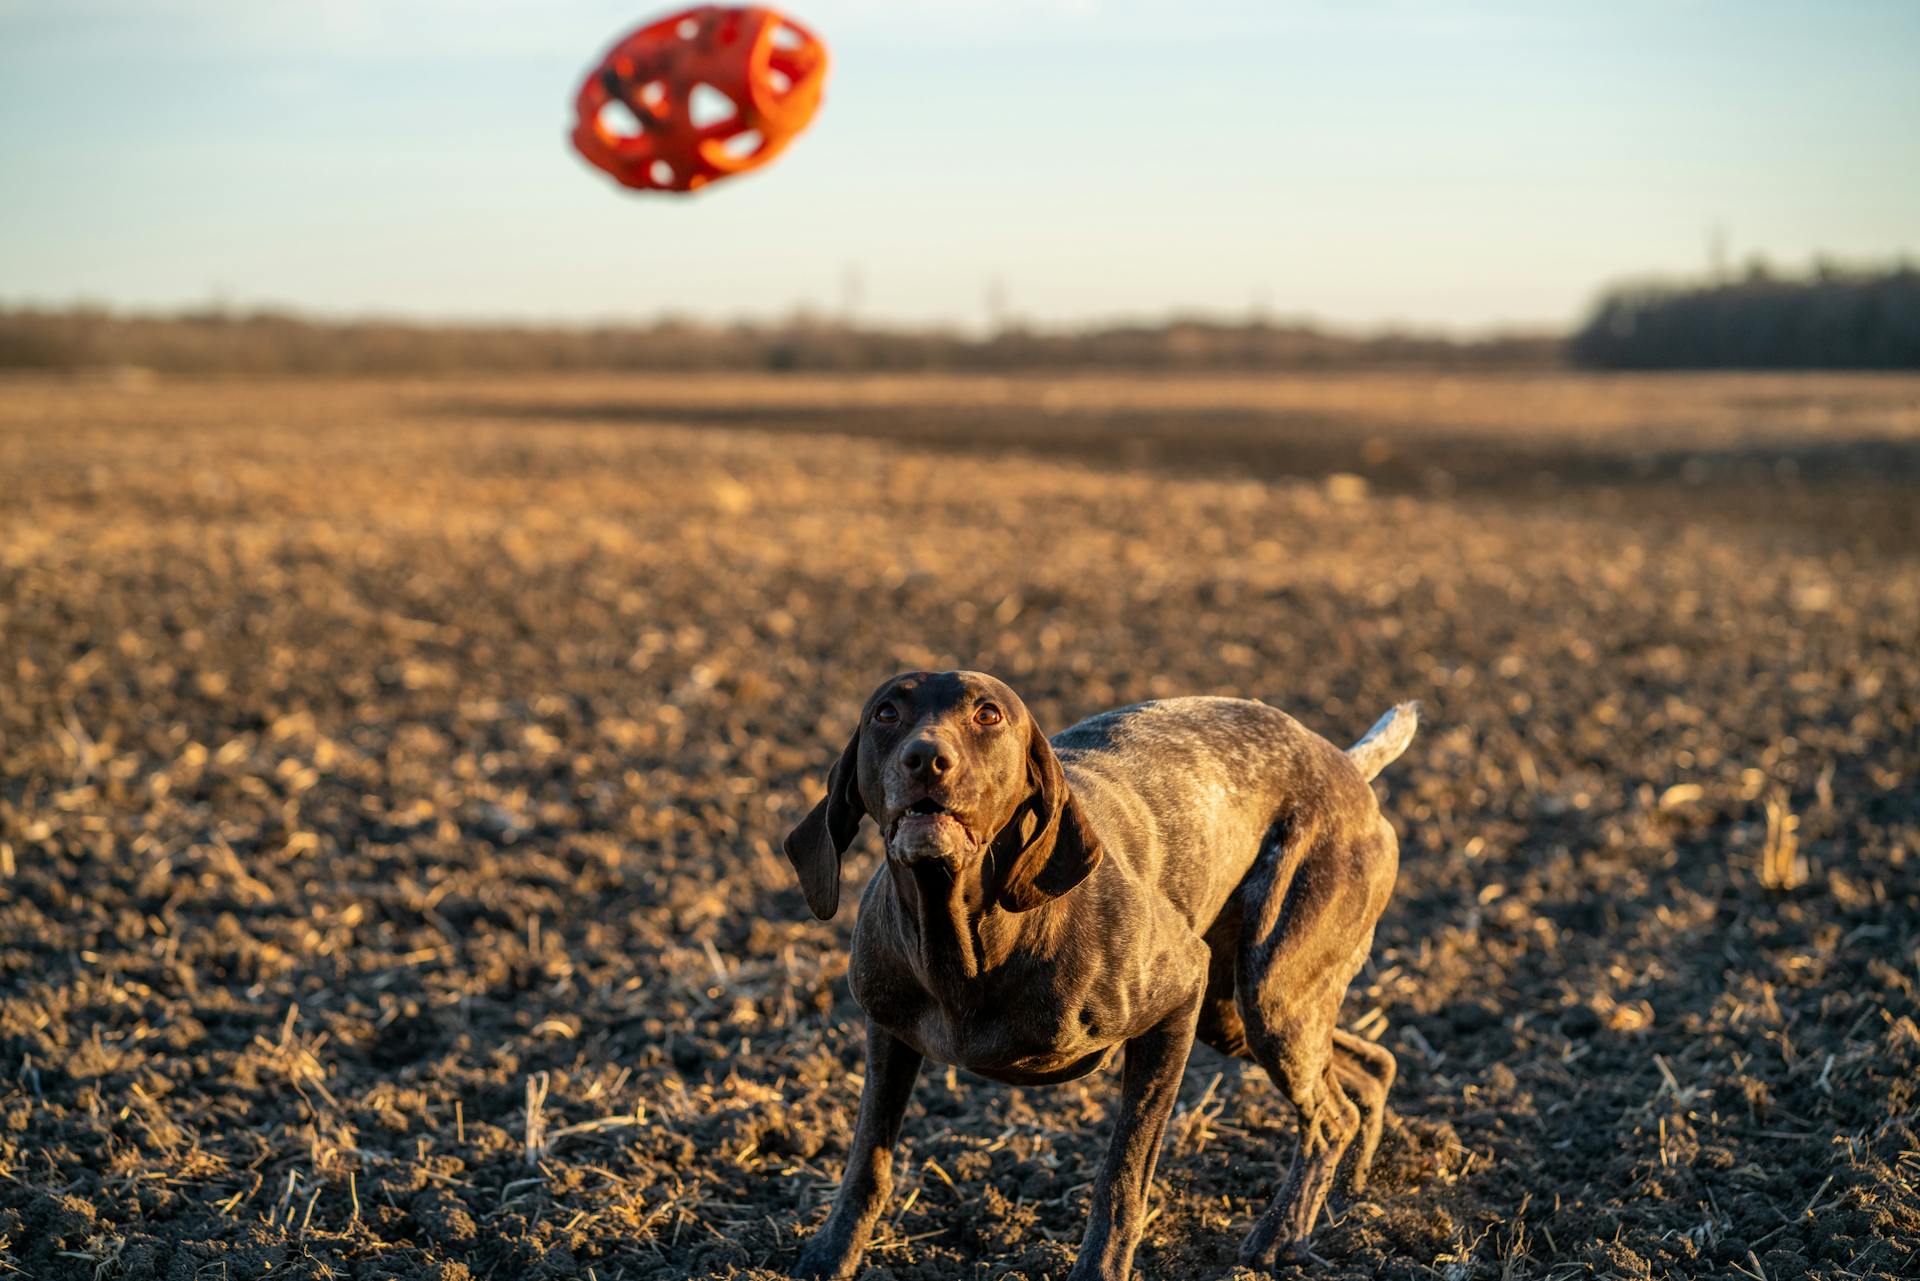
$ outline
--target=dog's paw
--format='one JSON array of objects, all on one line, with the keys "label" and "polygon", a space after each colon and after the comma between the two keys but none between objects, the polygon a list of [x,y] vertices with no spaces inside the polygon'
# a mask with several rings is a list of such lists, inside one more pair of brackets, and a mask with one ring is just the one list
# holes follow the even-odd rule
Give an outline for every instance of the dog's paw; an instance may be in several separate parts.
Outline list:
[{"label": "dog's paw", "polygon": [[1304,1238],[1290,1235],[1280,1230],[1271,1222],[1263,1219],[1246,1237],[1238,1251],[1238,1262],[1242,1267],[1269,1275],[1290,1272],[1293,1266],[1312,1258]]},{"label": "dog's paw", "polygon": [[859,1260],[852,1256],[836,1242],[824,1239],[827,1234],[823,1231],[810,1240],[801,1251],[788,1275],[798,1281],[852,1281],[859,1271]]}]

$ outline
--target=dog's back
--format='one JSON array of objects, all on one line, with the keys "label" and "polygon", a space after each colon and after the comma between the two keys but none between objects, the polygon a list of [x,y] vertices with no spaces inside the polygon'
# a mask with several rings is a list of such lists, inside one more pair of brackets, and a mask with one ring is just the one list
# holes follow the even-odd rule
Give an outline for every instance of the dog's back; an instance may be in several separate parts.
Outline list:
[{"label": "dog's back", "polygon": [[1417,723],[1411,704],[1397,707],[1346,753],[1283,711],[1255,700],[1201,696],[1150,701],[1099,713],[1051,738],[1077,795],[1103,831],[1121,834],[1110,852],[1170,897],[1200,932],[1207,931],[1273,838],[1301,814],[1316,824],[1351,825],[1356,833],[1369,832],[1380,819],[1368,780],[1405,749]]}]

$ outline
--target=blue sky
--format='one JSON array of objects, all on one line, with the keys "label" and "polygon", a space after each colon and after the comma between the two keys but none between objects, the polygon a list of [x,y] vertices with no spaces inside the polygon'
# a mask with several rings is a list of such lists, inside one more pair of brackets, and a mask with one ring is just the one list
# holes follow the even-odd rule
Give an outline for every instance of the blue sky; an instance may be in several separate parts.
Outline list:
[{"label": "blue sky", "polygon": [[686,199],[630,196],[578,161],[564,141],[576,81],[612,39],[658,9],[592,0],[0,0],[0,300],[155,306],[260,302],[328,313],[490,318],[780,317],[803,305],[835,310],[854,275],[866,320],[981,323],[994,280],[1014,313],[1043,323],[1253,308],[1352,326],[1558,324],[1576,318],[1605,279],[1702,268],[1712,228],[1723,227],[1735,259],[1920,256],[1920,4],[1901,0],[1620,0],[1604,4],[1321,2],[1163,4],[1137,0],[796,0],[790,12],[826,37],[836,58],[822,115],[774,167]]}]

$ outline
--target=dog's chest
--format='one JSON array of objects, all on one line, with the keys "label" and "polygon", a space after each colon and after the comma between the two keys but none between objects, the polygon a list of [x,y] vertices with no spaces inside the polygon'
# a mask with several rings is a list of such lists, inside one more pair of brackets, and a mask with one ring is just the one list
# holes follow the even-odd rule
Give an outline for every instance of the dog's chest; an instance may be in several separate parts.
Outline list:
[{"label": "dog's chest", "polygon": [[957,1065],[993,1079],[1016,1084],[1040,1084],[1068,1080],[1099,1068],[1117,1040],[1100,1028],[1098,1020],[1071,994],[1059,993],[1033,983],[983,981],[961,1001],[939,1001],[916,983],[862,981],[857,973],[850,975],[855,996],[872,1020],[934,1061]]}]

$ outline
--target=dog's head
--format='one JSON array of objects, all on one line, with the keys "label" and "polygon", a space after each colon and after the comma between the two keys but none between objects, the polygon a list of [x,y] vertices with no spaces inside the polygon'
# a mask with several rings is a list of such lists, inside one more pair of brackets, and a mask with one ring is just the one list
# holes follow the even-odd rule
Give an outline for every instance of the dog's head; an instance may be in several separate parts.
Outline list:
[{"label": "dog's head", "polygon": [[1072,795],[1051,745],[1020,698],[1001,681],[976,671],[902,674],[883,683],[867,701],[859,724],[829,776],[826,796],[787,837],[784,846],[812,910],[823,920],[835,914],[840,896],[840,863],[864,816],[872,816],[884,837],[888,860],[910,871],[918,863],[938,863],[956,876],[983,876],[991,900],[1012,911],[1026,911],[1068,891],[1094,869],[1102,853]]}]

